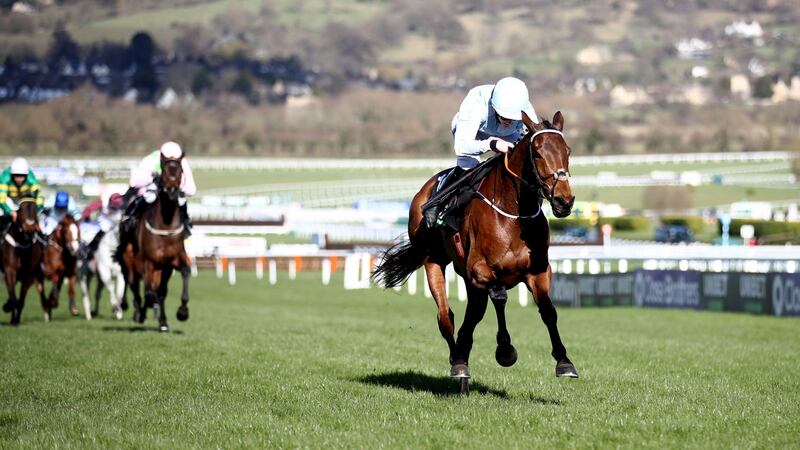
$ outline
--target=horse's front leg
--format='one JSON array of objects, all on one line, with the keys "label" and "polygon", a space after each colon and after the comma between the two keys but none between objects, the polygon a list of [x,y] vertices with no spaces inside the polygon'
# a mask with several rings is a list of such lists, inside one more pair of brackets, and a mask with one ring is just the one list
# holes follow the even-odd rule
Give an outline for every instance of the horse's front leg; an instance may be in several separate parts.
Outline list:
[{"label": "horse's front leg", "polygon": [[59,305],[60,289],[63,282],[63,277],[56,272],[51,276],[51,290],[49,298],[49,303],[51,308],[56,309]]},{"label": "horse's front leg", "polygon": [[181,305],[178,310],[176,315],[179,321],[184,321],[188,320],[189,316],[188,301],[189,303],[189,290],[190,268],[189,264],[184,260],[184,261],[180,269],[183,283],[181,301]]},{"label": "horse's front leg", "polygon": [[91,301],[89,295],[89,277],[87,269],[84,262],[79,269],[78,276],[78,283],[81,287],[82,301],[84,309],[86,319],[91,321],[92,317],[96,312],[91,309]]},{"label": "horse's front leg", "polygon": [[5,268],[5,280],[8,296],[7,302],[3,305],[3,311],[11,313],[11,324],[16,325],[19,323],[16,317],[17,303],[17,299],[15,290],[16,286],[16,270],[11,268]]},{"label": "horse's front leg", "polygon": [[[440,332],[448,345],[450,353],[449,360],[451,364],[451,376],[468,377],[469,374],[466,362],[462,361],[459,355],[454,336],[455,330],[455,321],[453,312],[449,307],[446,292],[445,266],[431,262],[425,262],[424,266],[429,286],[429,289],[437,306],[437,319]],[[453,374],[457,372],[462,375]],[[458,362],[458,368],[455,366]]]},{"label": "horse's front leg", "polygon": [[[477,325],[484,317],[488,302],[486,289],[477,288],[467,281],[466,285],[467,287],[468,301],[463,322],[458,332],[457,344],[459,357],[457,363],[463,362],[466,370],[462,376],[470,377],[468,366],[469,364],[469,358],[473,344],[473,337],[474,331]],[[451,376],[459,376],[455,374],[451,372]]]},{"label": "horse's front leg", "polygon": [[504,367],[509,367],[514,365],[518,357],[517,352],[511,342],[510,334],[507,329],[505,314],[505,308],[508,297],[507,291],[504,286],[492,286],[489,290],[489,295],[495,308],[497,317],[498,329],[496,338],[497,346],[495,355],[497,363]]},{"label": "horse's front leg", "polygon": [[[21,283],[19,296],[16,303],[15,313],[16,315],[16,320],[15,324],[19,324],[21,320],[21,314],[24,307],[26,294],[34,280],[29,277]],[[45,320],[50,320],[46,315]]]},{"label": "horse's front leg", "polygon": [[549,296],[549,292],[552,278],[552,271],[548,264],[547,270],[539,274],[529,275],[526,280],[526,284],[531,292],[538,307],[542,319],[548,330],[552,346],[552,350],[551,354],[557,362],[556,369],[556,376],[577,378],[578,374],[573,364],[569,359],[565,348],[561,340],[557,326],[557,312]]},{"label": "horse's front leg", "polygon": [[76,304],[75,293],[75,287],[76,275],[71,276],[67,277],[68,290],[69,306],[70,312],[72,316],[79,316],[79,311]]},{"label": "horse's front leg", "polygon": [[16,272],[14,269],[6,268],[4,272],[4,279],[6,284],[8,297],[6,302],[3,306],[3,311],[7,313],[12,313],[12,312],[16,306],[16,297],[15,290],[16,276]]},{"label": "horse's front leg", "polygon": [[170,330],[167,322],[165,303],[168,285],[169,280],[173,271],[173,267],[169,267],[162,270],[160,274],[157,295],[157,303],[159,306],[159,331],[166,332]]},{"label": "horse's front leg", "polygon": [[119,266],[113,264],[109,270],[109,277],[107,285],[109,292],[110,302],[112,306],[112,314],[117,320],[121,320],[123,316],[122,298],[125,296],[126,283]]}]

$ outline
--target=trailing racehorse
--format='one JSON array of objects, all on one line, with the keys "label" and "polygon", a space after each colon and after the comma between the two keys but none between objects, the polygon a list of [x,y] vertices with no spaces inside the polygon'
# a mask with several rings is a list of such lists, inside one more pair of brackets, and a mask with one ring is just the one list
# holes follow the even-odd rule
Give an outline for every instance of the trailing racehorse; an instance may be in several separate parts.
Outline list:
[{"label": "trailing racehorse", "polygon": [[114,224],[112,228],[101,237],[97,250],[92,261],[84,261],[79,271],[79,281],[82,288],[84,305],[90,304],[89,292],[91,280],[94,274],[98,276],[95,297],[95,306],[87,316],[87,320],[99,313],[99,305],[103,286],[107,287],[113,315],[116,319],[121,320],[123,316],[123,310],[127,308],[127,304],[123,307],[126,283],[122,269],[118,261],[113,256],[119,243],[119,224]]},{"label": "trailing racehorse", "polygon": [[[423,219],[422,205],[429,199],[439,176],[430,178],[413,198],[409,213],[409,240],[397,244],[388,250],[373,276],[387,287],[400,286],[419,266],[424,266],[429,286],[437,307],[439,328],[450,349],[451,377],[462,379],[462,391],[468,391],[469,359],[473,341],[473,331],[484,315],[489,297],[496,309],[498,324],[496,359],[500,365],[507,367],[516,363],[517,355],[505,322],[506,290],[523,282],[533,295],[543,321],[549,332],[557,376],[577,377],[577,371],[568,357],[557,327],[557,314],[549,296],[552,274],[548,260],[549,224],[541,210],[542,199],[549,201],[555,217],[567,217],[575,200],[569,184],[569,155],[571,151],[563,136],[563,115],[558,111],[551,122],[535,123],[523,112],[523,120],[529,131],[506,156],[497,156],[486,163],[487,174],[474,188],[473,197],[460,213],[457,230],[451,232],[428,228]],[[448,304],[445,286],[445,268],[449,262],[466,282],[468,298],[464,321],[455,339],[455,317]]]},{"label": "trailing racehorse", "polygon": [[[48,300],[51,308],[57,308],[61,289],[63,282],[67,279],[68,286],[69,308],[72,315],[76,317],[79,313],[75,300],[75,284],[78,272],[78,253],[80,246],[80,231],[76,221],[71,215],[66,215],[58,224],[49,239],[44,251],[44,260],[43,269],[45,278],[51,280],[52,286]],[[90,319],[89,304],[84,302],[85,315]]]},{"label": "trailing racehorse", "polygon": [[[10,224],[3,238],[2,247],[2,265],[9,298],[3,307],[3,311],[11,314],[11,324],[16,325],[20,324],[21,315],[28,289],[34,282],[40,296],[46,322],[50,317],[51,308],[43,293],[43,276],[41,265],[43,254],[43,245],[39,238],[40,231],[37,219],[37,210],[35,202],[31,199],[24,199],[20,203],[16,213],[16,220]],[[21,284],[18,296],[16,292],[17,282]]]},{"label": "trailing racehorse", "polygon": [[[146,207],[136,225],[133,243],[123,252],[128,280],[134,299],[134,320],[142,324],[145,320],[146,308],[158,305],[160,331],[169,331],[164,305],[169,280],[175,268],[180,270],[183,280],[181,304],[177,312],[177,319],[184,322],[189,316],[188,302],[189,298],[188,287],[190,271],[189,260],[184,247],[184,233],[186,224],[182,222],[179,207],[180,184],[182,175],[181,158],[166,158],[162,155],[161,160],[162,173],[157,180],[158,192],[157,199]],[[138,285],[143,279],[145,287],[145,304],[143,305]]]}]

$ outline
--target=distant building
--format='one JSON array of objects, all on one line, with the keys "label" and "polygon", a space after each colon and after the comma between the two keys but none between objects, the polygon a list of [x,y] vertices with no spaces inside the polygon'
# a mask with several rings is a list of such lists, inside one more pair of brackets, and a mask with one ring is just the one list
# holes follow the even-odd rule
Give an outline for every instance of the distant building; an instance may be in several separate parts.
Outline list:
[{"label": "distant building", "polygon": [[742,74],[736,74],[731,77],[730,82],[730,89],[732,95],[741,99],[746,100],[751,98],[751,87],[750,82],[747,76]]},{"label": "distant building", "polygon": [[681,88],[678,92],[674,93],[668,97],[668,101],[676,103],[686,103],[691,105],[700,106],[704,105],[710,102],[713,96],[710,89],[696,83]]},{"label": "distant building", "polygon": [[793,100],[800,101],[800,76],[793,76],[790,82],[789,89],[789,98]]},{"label": "distant building", "polygon": [[740,21],[734,22],[724,27],[724,31],[727,36],[733,36],[746,39],[758,39],[763,37],[763,30],[759,22],[754,20],[750,22]]},{"label": "distant building", "polygon": [[710,74],[710,72],[708,68],[704,66],[694,66],[691,70],[691,76],[694,78],[708,78]]},{"label": "distant building", "polygon": [[702,59],[708,57],[713,46],[711,43],[698,38],[687,38],[681,39],[675,43],[675,47],[678,53],[678,56],[683,59]]},{"label": "distant building", "polygon": [[610,103],[612,107],[624,107],[639,104],[652,103],[652,99],[650,95],[645,92],[643,88],[636,86],[627,88],[622,85],[616,85],[610,92]]},{"label": "distant building", "polygon": [[777,103],[781,103],[790,99],[789,94],[790,90],[786,83],[782,79],[778,79],[778,80],[773,86],[773,94],[771,98],[772,102]]},{"label": "distant building", "polygon": [[33,14],[35,11],[33,7],[23,2],[15,2],[12,6],[11,11],[12,13],[25,14]]},{"label": "distant building", "polygon": [[612,57],[611,52],[607,46],[591,46],[581,49],[576,56],[576,61],[583,65],[597,65],[606,63],[611,61]]}]

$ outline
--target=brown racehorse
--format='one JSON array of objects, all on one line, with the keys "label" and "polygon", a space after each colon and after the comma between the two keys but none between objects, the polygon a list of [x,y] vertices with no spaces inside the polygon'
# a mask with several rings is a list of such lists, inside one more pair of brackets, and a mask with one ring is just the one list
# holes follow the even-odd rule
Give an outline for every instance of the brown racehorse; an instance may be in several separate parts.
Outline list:
[{"label": "brown racehorse", "polygon": [[[183,280],[181,304],[177,311],[177,320],[182,321],[188,320],[189,314],[188,304],[189,298],[188,286],[190,271],[189,259],[184,247],[184,225],[181,221],[178,203],[182,176],[181,159],[169,159],[162,156],[161,161],[162,172],[157,181],[159,187],[157,199],[143,211],[136,227],[134,244],[125,252],[124,259],[129,285],[134,297],[134,320],[143,324],[146,314],[146,307],[158,305],[159,315],[159,331],[169,331],[164,305],[169,280],[175,268],[180,270]],[[145,304],[143,305],[138,285],[143,279],[145,287]]]},{"label": "brown racehorse", "polygon": [[[409,241],[399,243],[388,250],[373,276],[387,287],[398,286],[419,267],[424,266],[430,289],[437,306],[439,328],[450,349],[451,377],[462,379],[462,389],[468,389],[469,368],[468,363],[473,341],[473,331],[484,315],[490,297],[496,309],[498,324],[496,359],[500,365],[507,367],[516,363],[517,355],[506,327],[504,310],[507,297],[506,289],[523,282],[533,295],[542,319],[549,332],[557,376],[577,377],[577,371],[569,359],[558,332],[556,310],[549,296],[552,274],[548,259],[549,224],[541,210],[542,199],[549,200],[555,217],[567,217],[575,201],[569,183],[569,155],[571,151],[562,134],[564,116],[558,111],[551,122],[534,123],[523,112],[523,121],[530,131],[507,155],[494,157],[494,168],[486,175],[476,193],[464,209],[457,234],[429,229],[424,223],[421,206],[428,200],[437,181],[436,175],[427,181],[413,199],[409,213]],[[455,340],[455,315],[448,305],[445,287],[445,267],[449,262],[466,282],[468,298],[464,321]]]},{"label": "brown racehorse", "polygon": [[48,298],[50,306],[55,309],[58,305],[60,290],[66,278],[68,285],[69,309],[72,316],[77,316],[79,312],[75,302],[75,284],[77,276],[78,256],[78,251],[80,247],[80,231],[76,221],[71,215],[66,215],[59,223],[49,240],[44,252],[44,265],[43,269],[45,278],[51,280],[52,288]]},{"label": "brown racehorse", "polygon": [[[34,282],[40,295],[43,308],[45,312],[45,321],[50,319],[50,307],[43,294],[43,276],[41,265],[43,254],[43,245],[37,235],[40,231],[37,219],[37,210],[35,202],[31,199],[23,199],[19,204],[15,221],[11,223],[4,237],[2,245],[2,262],[8,294],[8,299],[2,310],[11,314],[11,324],[16,325],[20,324],[21,315],[28,289]],[[17,282],[21,284],[18,296],[16,292]]]}]

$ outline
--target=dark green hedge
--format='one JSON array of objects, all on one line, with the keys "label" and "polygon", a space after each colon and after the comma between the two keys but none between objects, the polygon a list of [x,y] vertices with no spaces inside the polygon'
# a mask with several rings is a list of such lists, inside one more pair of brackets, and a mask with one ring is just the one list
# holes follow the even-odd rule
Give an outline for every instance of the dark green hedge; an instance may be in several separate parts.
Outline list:
[{"label": "dark green hedge", "polygon": [[685,226],[691,230],[695,234],[696,234],[702,231],[704,227],[704,222],[702,217],[692,216],[661,216],[661,223],[664,225],[678,225]]},{"label": "dark green hedge", "polygon": [[[781,222],[747,219],[735,219],[731,221],[730,230],[730,235],[736,237],[740,236],[740,230],[741,226],[746,224],[753,225],[755,230],[755,236],[758,238],[765,238],[769,243],[778,244],[785,242],[791,242],[796,244],[800,244],[800,222]],[[718,225],[721,233],[721,224]]]},{"label": "dark green hedge", "polygon": [[619,231],[647,231],[652,228],[652,224],[650,218],[639,216],[622,216],[624,217],[610,218],[601,218],[599,221],[600,225],[608,223],[612,225],[613,229]]}]

